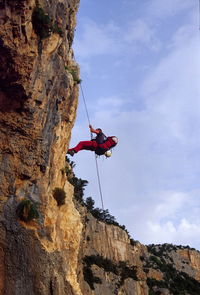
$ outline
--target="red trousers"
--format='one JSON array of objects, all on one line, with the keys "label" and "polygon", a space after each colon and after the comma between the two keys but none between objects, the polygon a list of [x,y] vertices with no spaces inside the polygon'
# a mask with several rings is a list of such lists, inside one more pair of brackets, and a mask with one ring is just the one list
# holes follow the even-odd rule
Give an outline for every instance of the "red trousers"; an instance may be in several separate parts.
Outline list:
[{"label": "red trousers", "polygon": [[77,144],[78,145],[73,148],[69,149],[69,151],[70,151],[74,150],[76,153],[80,151],[81,150],[88,150],[95,151],[95,149],[96,149],[98,145],[96,141],[95,140],[91,141],[82,141]]},{"label": "red trousers", "polygon": [[110,149],[113,144],[113,142],[111,138],[109,137],[104,143],[100,144],[98,144],[95,140],[89,141],[82,141],[78,143],[78,145],[73,148],[69,149],[69,151],[70,151],[74,150],[76,153],[80,151],[81,150],[89,150],[94,151],[98,148],[102,148],[101,149],[106,151],[106,150]]},{"label": "red trousers", "polygon": [[95,151],[100,148],[101,149],[105,151],[110,149],[112,147],[116,145],[116,144],[112,139],[112,137],[108,137],[106,141],[104,143],[100,144],[98,144],[95,140],[87,141],[82,141],[78,143],[75,147],[68,150],[69,151],[70,151],[74,150],[76,153],[80,151],[81,150],[88,150]]}]

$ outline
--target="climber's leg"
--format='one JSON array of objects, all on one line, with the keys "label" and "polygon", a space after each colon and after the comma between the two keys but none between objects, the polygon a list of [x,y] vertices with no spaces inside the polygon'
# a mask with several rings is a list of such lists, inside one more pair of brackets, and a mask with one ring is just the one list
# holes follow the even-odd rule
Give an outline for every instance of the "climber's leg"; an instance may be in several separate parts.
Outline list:
[{"label": "climber's leg", "polygon": [[97,144],[95,140],[91,141],[82,141],[77,144],[77,146],[75,146],[75,147],[68,150],[68,152],[74,151],[76,153],[80,151],[81,150],[89,150],[93,151],[97,148]]}]

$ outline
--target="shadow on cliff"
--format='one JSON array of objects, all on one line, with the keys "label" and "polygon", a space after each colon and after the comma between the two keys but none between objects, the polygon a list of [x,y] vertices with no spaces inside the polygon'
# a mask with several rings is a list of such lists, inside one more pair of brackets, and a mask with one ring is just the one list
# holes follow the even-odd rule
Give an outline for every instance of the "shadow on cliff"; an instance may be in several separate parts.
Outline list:
[{"label": "shadow on cliff", "polygon": [[0,38],[0,111],[7,112],[16,111],[20,112],[23,108],[24,102],[27,98],[23,87],[19,83],[21,77],[19,73],[16,71],[15,67],[15,63],[13,59],[13,57],[9,49],[4,45],[2,40]]}]

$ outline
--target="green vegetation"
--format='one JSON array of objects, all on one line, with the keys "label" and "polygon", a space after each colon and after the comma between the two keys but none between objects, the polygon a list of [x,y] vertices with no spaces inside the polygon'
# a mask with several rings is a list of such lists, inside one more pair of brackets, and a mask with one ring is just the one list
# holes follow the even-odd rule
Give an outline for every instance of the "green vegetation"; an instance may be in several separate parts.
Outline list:
[{"label": "green vegetation", "polygon": [[71,178],[69,182],[74,186],[74,197],[81,205],[85,205],[83,198],[85,187],[88,183],[88,181],[87,180],[83,180],[80,178],[75,177]]},{"label": "green vegetation", "polygon": [[59,27],[57,22],[56,22],[52,25],[51,30],[53,33],[56,33],[62,37],[63,37],[63,33],[60,27]]},{"label": "green vegetation", "polygon": [[175,277],[170,285],[170,291],[175,295],[184,294],[184,295],[188,294],[193,295],[200,294],[200,283],[194,279],[192,278],[187,274],[183,272],[179,272],[179,275],[175,276]]},{"label": "green vegetation", "polygon": [[156,245],[152,244],[147,246],[149,252],[153,254],[158,256],[162,256],[164,254],[165,256],[166,252],[176,251],[177,250],[177,246],[173,245],[174,244],[170,244],[164,243],[166,244],[162,244]]},{"label": "green vegetation", "polygon": [[60,206],[65,204],[66,193],[65,192],[62,188],[56,187],[53,191],[53,196],[57,202],[57,205]]},{"label": "green vegetation", "polygon": [[18,205],[16,211],[16,213],[19,219],[25,222],[31,221],[31,220],[39,218],[38,205],[39,204],[32,201],[30,199],[24,198]]},{"label": "green vegetation", "polygon": [[85,256],[84,261],[84,262],[87,266],[91,267],[93,264],[98,266],[102,268],[107,272],[111,272],[117,275],[118,275],[118,272],[117,265],[116,265],[110,260],[99,255],[93,255],[89,256]]},{"label": "green vegetation", "polygon": [[83,81],[78,77],[78,74],[76,69],[70,68],[66,66],[65,65],[65,70],[69,72],[72,76],[74,81],[78,84],[79,84]]},{"label": "green vegetation", "polygon": [[[124,225],[120,225],[116,220],[114,216],[113,216],[109,213],[108,209],[104,210],[105,209],[95,208],[94,206],[95,202],[94,201],[91,197],[86,198],[86,200],[83,199],[85,187],[87,186],[88,182],[87,180],[82,180],[81,178],[77,178],[73,171],[74,166],[75,168],[75,164],[72,160],[71,162],[67,156],[66,158],[67,165],[65,168],[61,169],[61,171],[64,175],[65,172],[68,179],[68,180],[74,187],[74,197],[76,201],[83,206],[85,206],[90,213],[98,220],[107,224],[117,226],[124,230],[127,234],[129,238],[131,238],[130,237],[129,233]],[[134,241],[132,238],[132,242],[134,243]],[[69,168],[69,164],[70,166],[72,168]]]},{"label": "green vegetation", "polygon": [[90,255],[92,256],[87,256],[83,259],[84,263],[84,270],[83,270],[85,282],[86,280],[90,287],[90,288],[94,290],[94,283],[101,283],[101,279],[93,275],[91,268],[92,265],[96,265],[101,268],[103,268],[105,272],[110,272],[120,277],[120,279],[117,285],[117,289],[118,288],[124,284],[125,279],[130,278],[137,280],[136,268],[137,267],[133,266],[132,267],[128,266],[126,262],[122,261],[117,264],[113,263],[111,260],[99,255]]},{"label": "green vegetation", "polygon": [[[151,244],[147,246],[149,252],[155,255],[160,256],[166,256],[168,251],[169,252],[174,251],[187,249],[190,250],[195,250],[194,248],[190,248],[189,246],[175,245],[166,243],[164,244],[159,244],[157,245]],[[198,250],[195,251],[199,252],[198,251]]]},{"label": "green vegetation", "polygon": [[125,280],[128,278],[132,278],[132,279],[137,281],[138,280],[137,275],[137,268],[134,266],[127,266],[127,263],[125,262],[119,262],[119,264],[120,276],[121,278],[119,283],[118,286],[119,287],[123,285]]},{"label": "green vegetation", "polygon": [[96,289],[94,287],[94,283],[99,284],[103,283],[102,282],[102,281],[99,277],[95,276],[94,275],[90,267],[86,266],[84,266],[83,271],[84,279],[88,284],[92,290]]},{"label": "green vegetation", "polygon": [[154,288],[167,288],[168,290],[168,287],[167,287],[165,282],[161,280],[160,281],[152,278],[147,278],[147,284],[149,288],[149,295],[159,295],[162,293],[159,291],[154,291],[153,287]]},{"label": "green vegetation", "polygon": [[136,246],[138,242],[139,244],[139,241],[135,240],[131,238],[130,239],[130,243],[132,246]]},{"label": "green vegetation", "polygon": [[164,280],[158,281],[158,280],[147,278],[147,283],[151,291],[152,293],[153,291],[153,287],[164,288],[169,289],[170,293],[174,295],[188,295],[186,294],[195,295],[200,294],[200,283],[185,273],[183,272],[179,272],[172,267],[170,273],[168,273],[167,279],[165,276]]},{"label": "green vegetation", "polygon": [[61,169],[62,176],[63,175],[65,174],[68,175],[71,173],[71,169],[67,166],[65,166],[65,167]]},{"label": "green vegetation", "polygon": [[94,204],[95,204],[94,200],[90,197],[89,196],[86,200],[85,205],[90,213],[98,220],[104,222],[104,223],[112,225],[117,226],[124,230],[128,234],[129,238],[130,236],[127,230],[124,225],[120,225],[116,220],[115,217],[110,214],[108,209],[104,210],[105,209],[95,208],[94,209]]},{"label": "green vegetation", "polygon": [[83,198],[84,194],[85,187],[88,183],[88,181],[86,180],[82,180],[81,178],[77,178],[74,173],[73,170],[74,166],[75,168],[75,164],[72,160],[71,162],[68,157],[66,157],[67,167],[66,165],[65,172],[68,180],[74,187],[74,196],[75,200],[79,202],[82,206],[85,206],[85,203]]},{"label": "green vegetation", "polygon": [[66,162],[67,162],[65,166],[65,168],[64,166],[61,170],[61,172],[64,176],[65,173],[69,181],[70,181],[71,178],[75,177],[73,170],[74,167],[76,166],[74,161],[70,161],[69,158],[66,157]]},{"label": "green vegetation", "polygon": [[149,291],[149,295],[158,295],[162,294],[158,291],[154,292],[156,291],[150,290]]},{"label": "green vegetation", "polygon": [[66,155],[65,161],[66,159],[66,161],[70,166],[73,171],[73,167],[74,169],[76,165],[74,161],[71,161]]},{"label": "green vegetation", "polygon": [[38,3],[37,4],[32,15],[32,20],[33,28],[36,34],[39,36],[40,40],[47,38],[50,36],[51,32],[59,34],[62,38],[63,37],[63,33],[61,29],[58,25],[57,22],[53,23],[52,22],[52,21],[48,14],[47,15],[41,7],[40,7]]},{"label": "green vegetation", "polygon": [[[152,255],[150,255],[149,260],[145,266],[152,267],[158,269],[167,268],[164,266],[173,264],[173,260],[169,253],[172,251],[176,251],[177,249],[177,247],[171,244],[167,244],[157,245],[152,244],[147,246],[148,250]],[[162,270],[165,271],[165,269]]]},{"label": "green vegetation", "polygon": [[168,288],[172,295],[184,295],[189,294],[191,295],[200,294],[200,283],[185,273],[179,271],[174,267],[172,263],[168,263],[169,259],[168,252],[177,250],[176,246],[170,244],[166,244],[157,246],[152,245],[148,248],[153,255],[150,255],[149,259],[144,266],[144,271],[147,272],[149,268],[159,269],[163,274],[163,280],[159,281],[154,279],[147,278],[147,283],[153,295],[154,294],[159,294],[158,292],[154,292],[153,287],[164,288]]},{"label": "green vegetation", "polygon": [[44,10],[40,7],[37,5],[34,10],[33,12],[32,19],[33,28],[35,32],[40,38],[40,39],[44,39],[50,36],[51,30],[51,20],[48,14],[45,14]]},{"label": "green vegetation", "polygon": [[149,258],[149,260],[153,262],[153,265],[157,265],[160,269],[160,266],[162,269],[163,265],[165,265],[165,261],[162,261],[157,257],[153,255],[152,254]]}]

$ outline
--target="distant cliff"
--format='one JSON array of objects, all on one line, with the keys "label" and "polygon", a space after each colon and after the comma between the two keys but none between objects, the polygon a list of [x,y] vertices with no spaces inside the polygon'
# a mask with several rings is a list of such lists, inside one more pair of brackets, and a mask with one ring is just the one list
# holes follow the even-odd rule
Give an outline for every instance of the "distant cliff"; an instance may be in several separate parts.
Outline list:
[{"label": "distant cliff", "polygon": [[84,182],[73,174],[73,162],[66,161],[65,157],[76,115],[80,82],[79,69],[73,57],[72,46],[79,0],[1,0],[0,5],[0,237],[0,294],[5,295],[105,295],[190,294],[200,294],[200,253],[188,247],[175,246],[166,244],[145,246],[131,239],[124,227],[119,225],[108,212],[94,208],[93,200],[83,201]]}]

